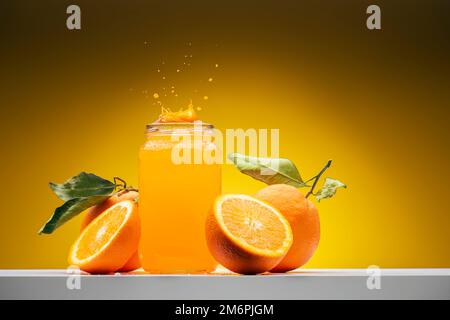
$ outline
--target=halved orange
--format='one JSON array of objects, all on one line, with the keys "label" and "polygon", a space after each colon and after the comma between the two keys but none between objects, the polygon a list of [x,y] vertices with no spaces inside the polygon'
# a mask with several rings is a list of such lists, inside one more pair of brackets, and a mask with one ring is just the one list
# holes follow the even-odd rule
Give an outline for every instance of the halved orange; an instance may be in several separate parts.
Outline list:
[{"label": "halved orange", "polygon": [[71,248],[68,259],[70,264],[78,266],[81,270],[92,273],[106,273],[113,272],[121,268],[131,257],[135,253],[138,246],[140,234],[140,222],[137,207],[134,201],[126,200],[117,203],[106,210],[92,221],[82,232]]},{"label": "halved orange", "polygon": [[289,223],[280,212],[268,204],[250,196],[244,195],[222,195],[216,199],[206,221],[206,237],[209,250],[215,259],[221,264],[232,271],[243,274],[255,274],[267,271],[276,266],[285,256],[292,244],[293,238]]},{"label": "halved orange", "polygon": [[[81,224],[80,233],[97,217],[110,207],[119,202],[126,200],[136,201],[139,195],[139,193],[135,191],[122,191],[110,197],[103,202],[92,207],[87,210],[82,220]],[[121,268],[116,271],[121,272],[127,272],[135,270],[141,267],[140,255],[137,250],[126,263]]]}]

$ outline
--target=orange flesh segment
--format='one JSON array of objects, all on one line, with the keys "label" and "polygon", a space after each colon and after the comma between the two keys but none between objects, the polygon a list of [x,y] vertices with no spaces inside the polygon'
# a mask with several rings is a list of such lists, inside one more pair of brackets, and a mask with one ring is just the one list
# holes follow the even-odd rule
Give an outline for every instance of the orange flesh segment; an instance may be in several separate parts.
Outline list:
[{"label": "orange flesh segment", "polygon": [[281,248],[286,240],[286,226],[280,220],[280,219],[273,211],[257,202],[245,199],[231,198],[223,201],[221,211],[224,224],[232,235],[244,241],[248,244],[259,249],[274,250]]},{"label": "orange flesh segment", "polygon": [[88,227],[83,235],[83,240],[79,242],[77,250],[77,258],[82,260],[92,256],[101,250],[115,234],[122,224],[127,216],[128,207],[120,206],[115,206],[105,215],[100,216],[93,221],[93,225]]}]

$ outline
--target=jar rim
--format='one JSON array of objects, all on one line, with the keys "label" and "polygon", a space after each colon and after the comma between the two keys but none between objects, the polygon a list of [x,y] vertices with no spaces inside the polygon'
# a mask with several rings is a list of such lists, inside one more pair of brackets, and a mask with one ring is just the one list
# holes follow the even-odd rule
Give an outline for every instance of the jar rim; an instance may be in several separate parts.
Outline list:
[{"label": "jar rim", "polygon": [[163,130],[189,129],[201,128],[202,129],[213,129],[214,127],[213,125],[205,122],[200,121],[197,121],[193,122],[157,122],[149,124],[146,125],[146,131],[147,133],[152,132]]}]

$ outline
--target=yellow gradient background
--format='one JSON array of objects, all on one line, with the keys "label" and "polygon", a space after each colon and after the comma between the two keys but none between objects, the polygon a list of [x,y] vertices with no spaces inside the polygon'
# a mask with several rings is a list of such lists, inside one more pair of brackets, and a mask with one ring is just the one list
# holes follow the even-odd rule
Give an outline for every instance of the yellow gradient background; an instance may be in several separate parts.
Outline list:
[{"label": "yellow gradient background", "polygon": [[[81,171],[93,172],[108,179],[118,175],[136,186],[138,149],[144,140],[144,126],[155,119],[159,110],[152,103],[151,93],[161,86],[160,75],[155,72],[156,63],[177,61],[189,50],[193,54],[192,69],[177,85],[197,88],[209,97],[208,101],[193,100],[202,107],[201,117],[219,128],[280,128],[281,156],[292,159],[306,178],[315,174],[330,157],[335,161],[326,175],[343,180],[349,187],[317,205],[321,216],[322,236],[319,248],[307,268],[363,268],[373,264],[382,267],[450,267],[450,220],[448,198],[450,191],[450,136],[448,126],[450,113],[449,4],[441,1],[376,1],[382,7],[382,31],[368,31],[365,25],[367,1],[162,1],[76,1],[82,9],[82,31],[68,31],[65,26],[67,1],[13,1],[0,4],[1,68],[0,101],[0,130],[2,198],[0,212],[0,268],[54,268],[66,266],[66,255],[79,230],[80,218],[71,221],[51,235],[38,236],[36,232],[60,203],[47,186],[48,181],[60,182]],[[223,170],[223,192],[252,193],[265,186],[226,165]],[[213,84],[204,83],[211,74],[214,78]]]}]

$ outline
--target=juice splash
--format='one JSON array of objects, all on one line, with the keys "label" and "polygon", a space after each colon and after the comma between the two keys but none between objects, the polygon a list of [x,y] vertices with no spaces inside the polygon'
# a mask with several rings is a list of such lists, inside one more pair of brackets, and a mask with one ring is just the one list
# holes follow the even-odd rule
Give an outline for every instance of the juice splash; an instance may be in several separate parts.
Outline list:
[{"label": "juice splash", "polygon": [[219,78],[220,72],[218,63],[211,63],[210,57],[203,57],[201,53],[193,55],[195,49],[191,43],[186,43],[182,53],[172,56],[171,61],[164,59],[155,62],[152,84],[153,88],[144,90],[145,98],[151,97],[149,90],[153,90],[152,106],[164,107],[161,116],[161,122],[173,122],[191,122],[197,120],[197,118],[193,118],[191,114],[193,107],[189,105],[188,110],[172,111],[166,108],[166,106],[178,106],[189,98],[193,98],[200,105],[196,105],[198,111],[200,107],[205,107],[210,100],[209,91]]},{"label": "juice splash", "polygon": [[177,111],[172,111],[168,108],[162,107],[161,114],[160,114],[156,123],[166,123],[189,122],[193,122],[199,119],[194,109],[194,107],[191,100],[191,102],[186,109],[181,109]]}]

